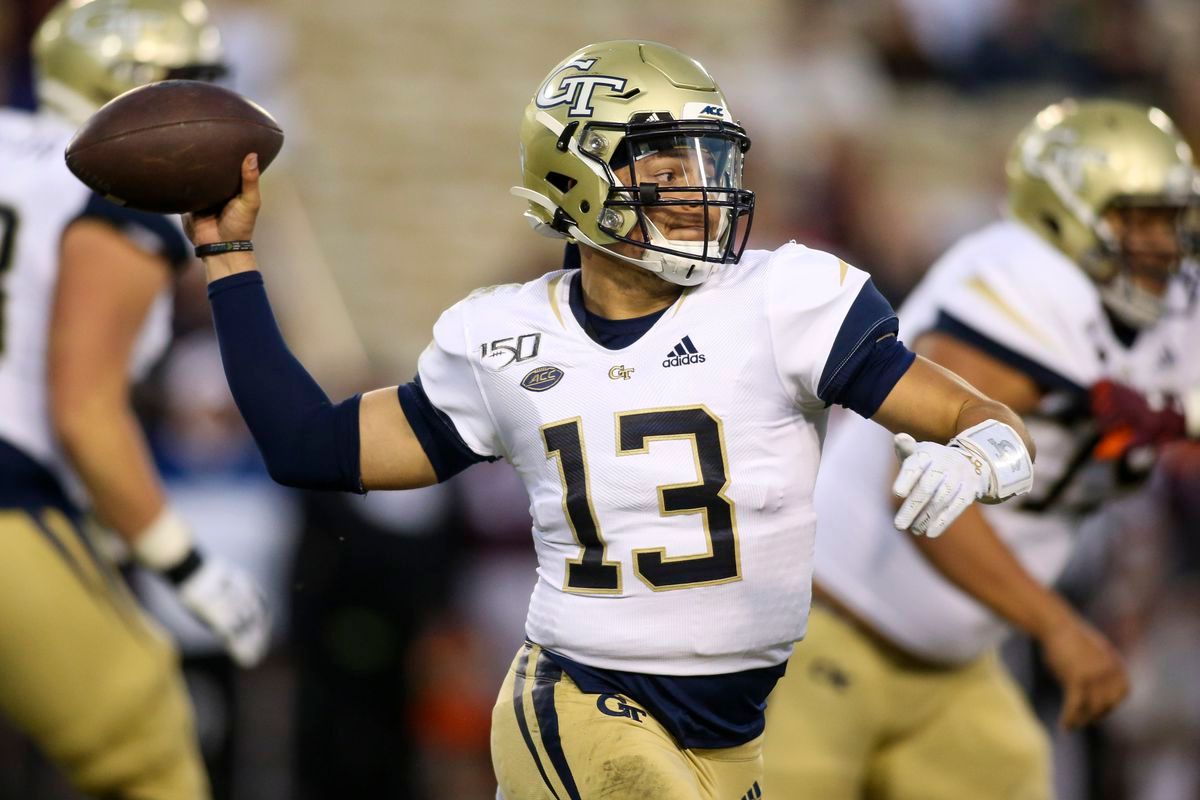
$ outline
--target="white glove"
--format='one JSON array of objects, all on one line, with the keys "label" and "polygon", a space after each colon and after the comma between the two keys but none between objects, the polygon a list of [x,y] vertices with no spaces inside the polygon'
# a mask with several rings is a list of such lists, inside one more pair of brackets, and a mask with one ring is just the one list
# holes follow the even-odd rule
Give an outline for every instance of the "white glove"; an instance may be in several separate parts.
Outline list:
[{"label": "white glove", "polygon": [[211,629],[223,643],[234,661],[243,667],[251,667],[261,661],[269,645],[271,625],[269,612],[264,596],[253,579],[244,571],[215,558],[206,558],[198,569],[177,586],[178,595],[184,606],[198,619]]},{"label": "white glove", "polygon": [[175,590],[184,606],[219,638],[235,662],[244,667],[254,666],[262,659],[269,644],[270,618],[265,597],[248,573],[218,559],[202,558],[194,546],[190,530],[185,522],[169,508],[164,508],[157,518],[133,541],[132,550],[138,562],[160,573]]},{"label": "white glove", "polygon": [[905,499],[894,518],[895,528],[934,538],[938,536],[975,500],[994,503],[1028,491],[1032,486],[1032,462],[1023,441],[1010,426],[995,420],[988,420],[960,433],[945,446],[930,442],[918,442],[908,433],[897,434],[894,439],[897,456],[903,461],[892,489],[896,495]]},{"label": "white glove", "polygon": [[908,433],[899,433],[894,438],[896,454],[903,461],[893,485],[894,495],[905,499],[894,517],[894,526],[900,530],[908,530],[917,535],[939,536],[973,501],[981,497],[988,487],[988,480],[962,452],[933,442],[918,442]]}]

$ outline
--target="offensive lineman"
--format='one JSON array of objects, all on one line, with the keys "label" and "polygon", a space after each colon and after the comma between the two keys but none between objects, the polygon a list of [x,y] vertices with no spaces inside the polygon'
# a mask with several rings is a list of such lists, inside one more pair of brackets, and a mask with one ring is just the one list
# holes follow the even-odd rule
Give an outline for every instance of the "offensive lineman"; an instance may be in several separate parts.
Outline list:
[{"label": "offensive lineman", "polygon": [[72,0],[56,6],[39,29],[34,45],[40,113],[0,109],[0,434],[0,712],[34,740],[81,792],[122,800],[203,800],[209,793],[174,649],[144,617],[83,531],[82,508],[89,506],[98,518],[128,542],[135,559],[164,576],[188,608],[220,635],[237,661],[249,665],[262,656],[269,628],[261,596],[247,576],[197,552],[186,525],[168,508],[128,400],[130,380],[144,373],[169,342],[170,286],[175,271],[191,263],[187,243],[178,227],[163,217],[124,210],[90,193],[67,171],[62,154],[75,128],[106,100],[143,83],[168,77],[206,77],[221,71],[220,37],[198,0]]},{"label": "offensive lineman", "polygon": [[740,252],[753,210],[753,194],[741,188],[742,157],[750,142],[704,67],[672,48],[650,42],[620,41],[585,46],[555,67],[527,107],[521,132],[524,185],[516,189],[536,230],[582,244],[582,269],[552,272],[530,283],[479,290],[441,315],[413,382],[332,404],[287,350],[273,322],[249,241],[260,204],[255,156],[243,166],[243,192],[216,217],[190,220],[210,280],[209,293],[230,387],[277,481],[353,491],[429,485],[481,460],[507,458],[530,493],[539,566],[526,633],[493,712],[492,753],[502,795],[513,800],[616,797],[715,798],[761,797],[763,706],[806,622],[814,525],[811,497],[828,404],[841,403],[895,431],[906,458],[896,489],[908,497],[895,520],[900,527],[935,536],[974,499],[997,501],[1029,489],[1033,467],[1018,417],[898,343],[895,315],[864,274],[833,256],[790,243],[775,251]]},{"label": "offensive lineman", "polygon": [[[941,258],[902,308],[904,332],[920,351],[1025,416],[1039,449],[1039,490],[1007,506],[968,509],[948,535],[934,542],[896,536],[890,525],[888,442],[871,427],[851,418],[831,438],[816,496],[821,519],[810,635],[770,700],[767,785],[773,795],[829,799],[949,800],[1051,797],[1048,738],[994,652],[1011,625],[1035,638],[1064,690],[1063,725],[1074,727],[1096,720],[1128,692],[1125,671],[1112,646],[1049,587],[1066,565],[1082,518],[1147,474],[1156,447],[1200,432],[1200,317],[1192,274],[1200,183],[1189,149],[1162,111],[1115,101],[1062,102],[1044,109],[1016,140],[1007,165],[1011,217],[967,237]],[[841,480],[852,470],[859,478],[853,489]]]}]

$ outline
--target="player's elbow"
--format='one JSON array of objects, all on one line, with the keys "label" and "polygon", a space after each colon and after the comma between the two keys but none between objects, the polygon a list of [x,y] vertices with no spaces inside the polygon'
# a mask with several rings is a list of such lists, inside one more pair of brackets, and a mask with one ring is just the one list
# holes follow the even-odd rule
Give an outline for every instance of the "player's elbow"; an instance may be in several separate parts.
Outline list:
[{"label": "player's elbow", "polygon": [[314,485],[313,478],[303,466],[293,463],[290,459],[280,457],[268,458],[264,453],[264,460],[268,474],[276,483],[289,488],[303,489],[324,488],[318,485]]},{"label": "player's elbow", "polygon": [[[251,426],[269,476],[277,483],[292,488],[312,490],[335,490],[361,492],[356,414],[351,417],[345,404],[331,405],[326,401],[288,420],[287,416]],[[356,402],[351,410],[357,411]]]}]

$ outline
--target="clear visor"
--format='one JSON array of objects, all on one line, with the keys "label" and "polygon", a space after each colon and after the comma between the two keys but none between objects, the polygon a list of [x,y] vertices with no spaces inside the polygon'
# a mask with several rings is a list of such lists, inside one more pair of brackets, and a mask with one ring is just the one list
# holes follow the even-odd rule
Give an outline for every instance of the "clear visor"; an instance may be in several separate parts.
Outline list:
[{"label": "clear visor", "polygon": [[610,162],[619,184],[628,187],[637,187],[644,183],[655,183],[660,190],[705,189],[740,189],[742,180],[743,150],[740,142],[724,136],[713,135],[657,134],[631,134],[623,140]]}]

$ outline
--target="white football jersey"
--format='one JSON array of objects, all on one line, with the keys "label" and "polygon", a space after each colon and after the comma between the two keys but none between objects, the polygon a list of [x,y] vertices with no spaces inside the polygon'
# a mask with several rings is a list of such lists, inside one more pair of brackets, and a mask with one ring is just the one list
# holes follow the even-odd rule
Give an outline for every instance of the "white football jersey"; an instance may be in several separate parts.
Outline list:
[{"label": "white football jersey", "polygon": [[[1028,360],[1027,373],[1048,389],[1037,412],[1024,418],[1037,446],[1036,482],[1031,494],[983,509],[986,519],[1031,574],[1045,584],[1053,583],[1065,565],[1084,517],[1125,486],[1121,464],[1090,457],[1098,437],[1086,409],[1086,389],[1105,376],[1133,386],[1151,398],[1164,393],[1178,395],[1200,383],[1200,317],[1180,286],[1172,286],[1171,306],[1181,310],[1141,333],[1128,349],[1114,335],[1095,286],[1077,266],[1019,223],[1007,221],[994,224],[956,244],[930,271],[900,310],[902,338],[910,343],[929,329],[948,330],[985,349],[998,346],[1011,354],[1006,363]],[[890,486],[897,470],[890,433],[856,418],[848,418],[831,434],[816,492],[820,532],[816,561],[816,579],[824,588],[893,641],[921,657],[947,663],[964,663],[1000,642],[1009,630],[1000,619],[948,582],[919,553],[908,535],[891,526],[894,509]]]},{"label": "white football jersey", "polygon": [[[79,501],[77,482],[65,462],[53,432],[48,405],[47,378],[47,347],[61,238],[66,226],[84,210],[91,192],[68,171],[63,154],[74,130],[55,117],[0,108],[0,438],[52,470]],[[170,341],[170,294],[164,292],[156,301],[137,342],[131,366],[134,376],[144,373]]]},{"label": "white football jersey", "polygon": [[812,497],[827,411],[816,390],[839,328],[868,276],[827,254],[790,243],[775,251],[753,251],[703,284],[686,291],[635,344],[607,350],[584,332],[569,306],[569,290],[579,271],[559,271],[529,283],[482,289],[444,312],[419,363],[420,380],[431,402],[451,419],[463,440],[477,455],[504,457],[516,468],[529,495],[539,569],[525,627],[529,639],[578,662],[601,668],[665,675],[720,674],[780,664],[804,632],[809,604],[814,524]]}]

